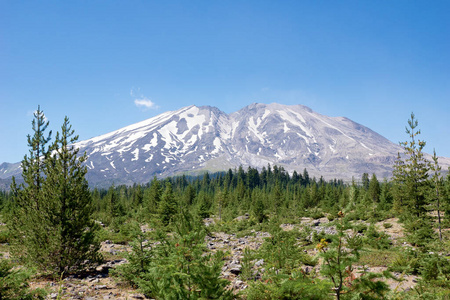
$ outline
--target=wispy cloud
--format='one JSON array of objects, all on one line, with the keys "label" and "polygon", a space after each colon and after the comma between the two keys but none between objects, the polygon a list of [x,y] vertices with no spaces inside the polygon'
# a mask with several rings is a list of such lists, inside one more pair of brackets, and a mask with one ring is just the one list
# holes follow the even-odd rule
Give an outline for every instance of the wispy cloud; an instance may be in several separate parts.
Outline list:
[{"label": "wispy cloud", "polygon": [[156,103],[151,100],[147,97],[142,94],[140,88],[138,88],[132,87],[130,91],[130,96],[134,98],[134,103],[137,107],[145,110],[150,109],[157,109],[160,107],[156,105]]},{"label": "wispy cloud", "polygon": [[134,102],[137,107],[141,107],[147,109],[157,109],[158,107],[154,102],[144,97],[143,98],[137,99],[134,100]]}]

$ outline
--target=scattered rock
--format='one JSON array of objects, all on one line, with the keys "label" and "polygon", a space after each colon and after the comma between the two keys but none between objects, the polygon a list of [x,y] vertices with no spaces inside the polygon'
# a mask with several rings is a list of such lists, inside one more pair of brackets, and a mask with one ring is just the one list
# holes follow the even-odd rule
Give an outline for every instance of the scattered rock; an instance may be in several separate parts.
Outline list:
[{"label": "scattered rock", "polygon": [[94,289],[99,290],[103,289],[107,289],[109,288],[105,285],[96,285],[94,288]]},{"label": "scattered rock", "polygon": [[260,259],[259,261],[258,259],[255,263],[256,268],[257,267],[261,267],[264,263],[264,259]]},{"label": "scattered rock", "polygon": [[237,275],[239,275],[241,272],[242,266],[239,264],[233,264],[230,268],[229,270],[232,274]]}]

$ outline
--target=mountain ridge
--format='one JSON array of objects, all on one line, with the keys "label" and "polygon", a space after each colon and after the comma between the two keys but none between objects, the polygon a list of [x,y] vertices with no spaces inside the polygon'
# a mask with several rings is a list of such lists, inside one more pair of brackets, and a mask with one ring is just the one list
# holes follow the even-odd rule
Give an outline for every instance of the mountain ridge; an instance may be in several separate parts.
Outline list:
[{"label": "mountain ridge", "polygon": [[[328,179],[336,178],[350,181],[354,177],[359,179],[363,173],[375,174],[380,178],[391,176],[393,164],[398,152],[403,152],[402,148],[370,129],[345,117],[331,117],[322,115],[303,105],[285,105],[276,103],[268,104],[254,103],[230,114],[226,114],[216,107],[191,105],[174,111],[169,111],[111,132],[76,143],[82,153],[86,151],[88,158],[86,165],[88,169],[87,179],[92,186],[106,186],[112,184],[128,184],[148,182],[154,176],[163,177],[176,175],[226,170],[240,166],[261,168],[269,164],[282,166],[288,171],[301,171],[306,168],[312,176],[322,176]],[[3,163],[0,167],[0,178],[4,179],[20,173],[20,165]],[[450,160],[443,157],[443,166],[450,165]]]}]

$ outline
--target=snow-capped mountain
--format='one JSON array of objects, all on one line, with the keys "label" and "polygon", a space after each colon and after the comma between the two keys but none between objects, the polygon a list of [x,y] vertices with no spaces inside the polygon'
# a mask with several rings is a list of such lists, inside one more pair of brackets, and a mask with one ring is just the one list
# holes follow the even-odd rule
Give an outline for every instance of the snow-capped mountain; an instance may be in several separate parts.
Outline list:
[{"label": "snow-capped mountain", "polygon": [[238,157],[244,158],[245,164],[256,165],[267,164],[268,162],[282,165],[288,170],[301,170],[306,167],[310,173],[328,178],[337,178],[350,179],[354,176],[358,180],[364,172],[382,177],[391,177],[392,165],[398,152],[403,152],[402,148],[368,128],[343,117],[330,117],[319,114],[304,106],[288,106],[276,104],[253,104],[231,115],[237,129],[233,133],[233,145]]},{"label": "snow-capped mountain", "polygon": [[[371,130],[344,117],[330,117],[319,114],[302,105],[290,106],[275,104],[253,104],[229,115],[214,107],[205,106],[201,107],[191,106],[165,113],[107,134],[83,141],[75,145],[88,154],[88,179],[91,184],[96,185],[144,183],[150,181],[155,176],[162,177],[186,173],[226,170],[240,165],[261,168],[269,164],[282,166],[289,171],[307,169],[310,175],[349,180],[353,177],[360,179],[363,173],[375,174],[380,178],[391,176],[393,163],[398,152],[402,152],[402,148]],[[17,173],[17,165],[3,164],[0,167],[0,178],[6,178],[5,174],[10,175],[14,165]]]},{"label": "snow-capped mountain", "polygon": [[230,137],[230,124],[228,116],[216,108],[191,106],[175,111],[167,112],[139,123],[134,124],[104,135],[80,142],[76,144],[82,152],[86,151],[89,157],[87,165],[88,169],[88,180],[92,183],[102,182],[117,183],[147,182],[154,176],[168,176],[183,172],[202,169],[206,162],[224,154]]}]

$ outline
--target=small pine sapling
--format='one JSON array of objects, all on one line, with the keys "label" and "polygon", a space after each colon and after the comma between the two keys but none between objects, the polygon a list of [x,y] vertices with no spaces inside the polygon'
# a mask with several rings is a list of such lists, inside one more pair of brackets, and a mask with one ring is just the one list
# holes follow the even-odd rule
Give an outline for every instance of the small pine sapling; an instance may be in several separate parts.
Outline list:
[{"label": "small pine sapling", "polygon": [[321,274],[329,279],[332,283],[336,299],[339,300],[344,295],[366,295],[364,299],[382,299],[389,290],[389,288],[385,283],[377,281],[378,278],[389,276],[389,274],[380,274],[364,272],[358,277],[354,271],[354,266],[359,260],[362,247],[362,239],[353,230],[353,234],[346,234],[346,229],[352,229],[352,227],[344,217],[343,213],[339,211],[336,225],[337,233],[333,238],[330,244],[323,238],[316,247],[319,251],[323,261],[321,269]]},{"label": "small pine sapling", "polygon": [[206,230],[200,220],[195,220],[187,211],[182,211],[174,221],[176,231],[169,235],[162,231],[157,232],[157,241],[161,242],[153,250],[153,256],[149,268],[142,275],[138,282],[138,286],[145,295],[151,297],[158,299],[234,299],[231,291],[227,290],[228,281],[224,279],[220,278],[221,270],[223,263],[223,253],[219,251],[214,254],[206,254],[205,238]]},{"label": "small pine sapling", "polygon": [[150,265],[152,258],[153,253],[152,245],[148,239],[148,234],[142,231],[138,223],[136,222],[132,222],[129,227],[131,232],[129,233],[134,240],[130,243],[131,247],[131,252],[127,256],[128,263],[119,266],[113,270],[111,270],[111,274],[115,277],[123,279],[127,282],[136,287],[137,287],[140,279],[143,273],[147,271]]},{"label": "small pine sapling", "polygon": [[0,299],[25,299],[23,300],[32,299],[44,299],[45,293],[42,289],[30,290],[28,282],[32,273],[31,269],[25,270],[24,269],[15,267],[13,263],[9,260],[0,257]]}]

